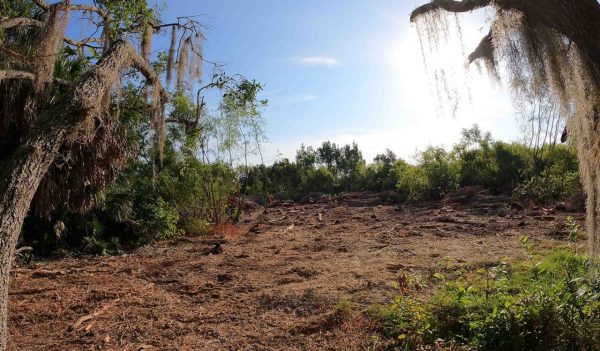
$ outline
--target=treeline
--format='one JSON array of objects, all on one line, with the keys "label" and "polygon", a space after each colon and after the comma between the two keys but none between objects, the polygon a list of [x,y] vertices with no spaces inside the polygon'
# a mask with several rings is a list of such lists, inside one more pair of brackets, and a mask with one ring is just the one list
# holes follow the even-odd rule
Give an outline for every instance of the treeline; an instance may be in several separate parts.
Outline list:
[{"label": "treeline", "polygon": [[121,102],[124,118],[117,131],[129,155],[129,162],[113,184],[100,191],[90,189],[91,205],[83,211],[78,211],[66,205],[58,206],[50,213],[39,214],[32,210],[24,223],[19,246],[31,246],[35,255],[82,253],[87,254],[114,254],[126,249],[180,236],[202,234],[211,230],[212,225],[229,221],[239,216],[241,205],[240,181],[242,168],[231,166],[258,152],[264,139],[261,112],[268,102],[257,98],[262,87],[259,83],[238,77],[232,78],[224,75],[214,78],[223,94],[216,110],[205,109],[199,117],[194,97],[179,92],[172,99],[165,139],[154,132],[152,108],[135,86],[124,88]]},{"label": "treeline", "polygon": [[[149,133],[151,121],[142,113],[133,114],[124,126],[132,139],[137,141],[138,154],[113,185],[95,196],[94,207],[83,213],[74,213],[67,208],[59,208],[50,217],[30,215],[24,226],[21,245],[32,245],[36,254],[79,252],[91,254],[112,254],[128,248],[185,235],[202,235],[219,223],[235,221],[241,216],[247,200],[268,198],[301,200],[305,195],[317,192],[330,194],[361,191],[394,191],[402,202],[437,200],[463,186],[479,186],[498,194],[510,194],[523,204],[570,200],[581,193],[575,151],[565,145],[550,145],[539,148],[493,140],[490,134],[483,134],[477,126],[463,131],[461,141],[450,150],[439,147],[430,147],[417,154],[413,163],[398,158],[390,149],[376,156],[371,164],[366,162],[357,144],[341,146],[331,142],[324,142],[317,148],[301,146],[294,161],[283,159],[267,166],[246,164],[250,155],[261,155],[263,138],[259,106],[265,103],[255,100],[260,84],[245,82],[235,94],[226,97],[217,112],[203,115],[200,127],[191,130],[180,124],[171,124],[161,152]],[[188,121],[195,112],[190,97],[176,97],[172,115]],[[124,97],[129,105],[138,99],[134,90],[126,90]]]},{"label": "treeline", "polygon": [[488,189],[496,194],[512,194],[516,200],[528,203],[545,203],[562,200],[567,200],[580,194],[581,190],[576,152],[567,145],[546,145],[542,147],[529,147],[521,143],[509,143],[493,140],[491,134],[481,132],[477,125],[463,131],[461,140],[450,151],[440,147],[430,147],[417,154],[415,162],[411,163],[399,158],[390,149],[376,156],[371,164],[366,162],[356,144],[340,146],[328,141],[316,148],[302,146],[297,152],[295,162],[284,158],[270,166],[255,166],[248,173],[251,177],[243,181],[245,193],[260,194],[266,188],[267,193],[277,198],[298,200],[310,192],[337,193],[347,191],[397,191],[402,201],[419,201],[439,199],[461,187],[478,186]]}]

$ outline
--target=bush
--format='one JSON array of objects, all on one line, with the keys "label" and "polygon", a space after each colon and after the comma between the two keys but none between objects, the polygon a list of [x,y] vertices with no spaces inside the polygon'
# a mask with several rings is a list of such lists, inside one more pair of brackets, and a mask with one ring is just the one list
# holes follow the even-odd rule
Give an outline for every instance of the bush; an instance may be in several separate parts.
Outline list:
[{"label": "bush", "polygon": [[398,181],[396,188],[399,193],[401,198],[405,201],[413,202],[426,200],[429,192],[429,183],[426,172],[420,167],[407,164],[398,167],[396,171],[398,174]]},{"label": "bush", "polygon": [[364,188],[373,191],[382,191],[395,189],[399,179],[399,174],[398,169],[406,165],[406,163],[402,160],[398,160],[395,154],[387,149],[385,154],[377,155],[374,160],[374,162],[366,167],[364,173]]},{"label": "bush", "polygon": [[527,175],[532,173],[532,150],[524,145],[515,143],[510,144],[502,142],[496,142],[494,145],[494,150],[497,166],[497,172],[492,189],[497,192],[510,193],[521,181],[525,179]]},{"label": "bush", "polygon": [[399,297],[388,306],[374,308],[371,313],[380,322],[381,332],[388,339],[391,346],[406,350],[412,350],[426,345],[430,345],[439,340],[481,350],[598,350],[600,346],[600,276],[588,277],[589,261],[568,251],[555,251],[539,261],[532,259],[512,264],[500,263],[492,268],[473,271],[458,271],[445,276],[437,273],[434,278],[441,283],[433,295],[422,300],[409,296]]},{"label": "bush", "polygon": [[188,235],[200,236],[206,234],[210,231],[211,227],[210,223],[203,219],[199,218],[190,218],[183,223],[182,228],[184,232]]},{"label": "bush", "polygon": [[423,170],[427,178],[428,184],[428,194],[431,199],[439,199],[458,188],[459,172],[458,164],[448,152],[442,148],[428,147],[420,156],[419,165]]},{"label": "bush", "polygon": [[556,174],[552,168],[538,175],[532,177],[524,181],[515,188],[513,192],[513,197],[518,201],[526,203],[546,204],[554,201],[567,199],[574,196],[579,191],[581,191],[581,186],[579,172],[575,171],[566,173]]},{"label": "bush", "polygon": [[178,229],[179,213],[175,207],[169,204],[159,197],[155,202],[149,202],[142,205],[138,214],[138,218],[137,222],[139,227],[138,229],[141,234],[142,232],[141,239],[150,242],[157,240],[162,240],[175,238],[181,235]]},{"label": "bush", "polygon": [[320,167],[315,169],[309,169],[302,179],[301,187],[306,195],[307,194],[313,192],[322,192],[331,193],[333,189],[335,180],[334,176],[328,168],[324,167]]}]

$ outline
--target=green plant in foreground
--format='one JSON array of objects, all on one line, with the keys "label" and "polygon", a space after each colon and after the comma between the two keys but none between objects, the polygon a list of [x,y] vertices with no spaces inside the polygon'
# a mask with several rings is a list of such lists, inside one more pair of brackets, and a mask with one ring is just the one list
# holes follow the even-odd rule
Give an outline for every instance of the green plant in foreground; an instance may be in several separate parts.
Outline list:
[{"label": "green plant in foreground", "polygon": [[582,233],[580,225],[576,222],[572,216],[567,216],[566,220],[565,221],[565,227],[567,232],[567,236],[568,240],[572,242],[576,242],[583,236]]},{"label": "green plant in foreground", "polygon": [[[439,343],[458,345],[466,349],[497,350],[600,350],[600,277],[588,275],[589,262],[587,258],[576,255],[568,251],[558,250],[541,257],[532,255],[531,260],[512,263],[500,263],[494,267],[454,272],[445,279],[438,279],[438,286],[430,296],[419,298],[410,295],[397,297],[390,305],[372,308],[371,314],[380,322],[380,332],[388,341],[391,349],[411,350]],[[526,248],[531,248],[529,241],[521,238],[522,245]]]}]

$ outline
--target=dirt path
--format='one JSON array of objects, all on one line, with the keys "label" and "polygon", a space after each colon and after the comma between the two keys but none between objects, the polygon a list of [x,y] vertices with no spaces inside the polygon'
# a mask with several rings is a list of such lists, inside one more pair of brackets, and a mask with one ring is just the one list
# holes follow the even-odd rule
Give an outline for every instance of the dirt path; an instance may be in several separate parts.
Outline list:
[{"label": "dirt path", "polygon": [[66,260],[43,263],[35,267],[17,269],[11,284],[11,350],[364,350],[369,343],[368,328],[358,320],[336,324],[335,306],[342,299],[350,299],[358,309],[387,300],[396,294],[393,282],[400,271],[428,272],[442,264],[477,265],[495,262],[506,256],[519,255],[518,236],[529,235],[541,248],[565,244],[552,236],[560,233],[566,214],[549,211],[520,211],[509,206],[503,198],[485,197],[467,205],[451,204],[431,204],[422,207],[396,206],[367,206],[352,199],[333,203],[280,206],[269,210],[268,215],[258,214],[239,227],[239,235],[227,237],[220,254],[214,247],[215,242],[204,238],[185,239],[118,257]]}]

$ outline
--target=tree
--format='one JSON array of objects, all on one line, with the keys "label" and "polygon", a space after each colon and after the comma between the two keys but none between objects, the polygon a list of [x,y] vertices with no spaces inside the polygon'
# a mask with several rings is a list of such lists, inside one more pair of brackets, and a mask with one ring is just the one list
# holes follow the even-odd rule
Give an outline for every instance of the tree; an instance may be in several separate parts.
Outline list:
[{"label": "tree", "polygon": [[600,179],[598,175],[600,164],[600,125],[597,121],[600,116],[600,32],[600,5],[597,0],[434,0],[417,8],[411,13],[411,21],[423,26],[431,41],[435,42],[440,34],[445,35],[448,29],[443,13],[461,13],[487,7],[495,9],[489,32],[469,56],[469,62],[483,60],[496,77],[499,61],[505,63],[512,88],[521,89],[525,83],[534,87],[547,87],[558,102],[563,116],[567,116],[567,127],[570,139],[577,149],[583,183],[587,196],[587,226],[591,257],[596,257],[600,244]]},{"label": "tree", "polygon": [[346,145],[339,149],[339,158],[336,164],[337,175],[340,179],[341,187],[344,191],[359,190],[359,180],[365,168],[365,162],[359,149],[357,144],[353,142],[352,145]]},{"label": "tree", "polygon": [[306,147],[302,144],[300,149],[296,152],[296,163],[304,170],[313,168],[317,162],[317,158],[318,154],[313,148],[312,146]]},{"label": "tree", "polygon": [[[70,210],[79,211],[91,207],[94,194],[115,178],[128,159],[133,156],[122,135],[120,126],[123,110],[132,107],[122,105],[121,92],[123,85],[135,84],[145,98],[143,109],[152,116],[153,138],[161,151],[164,143],[166,122],[180,123],[192,127],[197,124],[203,105],[199,89],[196,120],[165,118],[165,109],[170,97],[161,80],[161,73],[167,72],[167,86],[176,73],[176,92],[192,89],[201,79],[203,65],[202,52],[202,26],[192,18],[180,17],[173,23],[162,23],[144,0],[95,0],[92,5],[76,4],[69,0],[49,4],[42,0],[0,0],[0,144],[2,148],[0,155],[0,350],[6,350],[8,288],[12,257],[24,219],[29,212],[48,215],[56,206],[65,204]],[[151,62],[152,36],[167,30],[171,30],[171,43],[168,51],[158,55],[159,60]],[[70,17],[86,19],[92,27],[92,34],[81,33],[79,38],[67,37]],[[211,86],[222,84],[217,80]]]},{"label": "tree", "polygon": [[317,148],[317,159],[318,163],[325,166],[334,174],[334,170],[338,163],[341,155],[341,151],[336,144],[328,141],[322,143],[321,147]]}]

